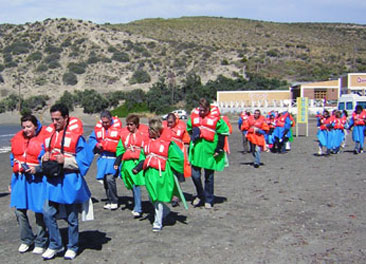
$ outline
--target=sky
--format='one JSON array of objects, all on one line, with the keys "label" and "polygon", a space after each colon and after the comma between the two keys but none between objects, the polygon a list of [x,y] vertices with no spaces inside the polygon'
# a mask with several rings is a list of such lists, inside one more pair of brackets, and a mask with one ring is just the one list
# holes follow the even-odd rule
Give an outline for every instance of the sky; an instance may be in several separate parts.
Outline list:
[{"label": "sky", "polygon": [[29,22],[43,21],[48,18],[65,18],[80,19],[100,24],[109,23],[113,24],[129,22],[146,18],[176,18],[184,16],[209,16],[233,18],[242,18],[278,22],[334,22],[366,24],[366,0],[360,0],[239,0],[9,0],[0,0],[0,23],[22,24]]}]

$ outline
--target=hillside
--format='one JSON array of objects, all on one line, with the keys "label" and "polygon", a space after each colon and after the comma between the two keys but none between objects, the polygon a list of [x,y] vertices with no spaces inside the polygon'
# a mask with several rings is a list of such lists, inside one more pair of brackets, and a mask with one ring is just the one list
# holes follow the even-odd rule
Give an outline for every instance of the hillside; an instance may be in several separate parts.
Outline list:
[{"label": "hillside", "polygon": [[206,17],[184,17],[175,19],[147,19],[124,24],[113,25],[109,24],[99,25],[88,21],[65,19],[48,19],[41,22],[14,25],[4,24],[0,25],[0,97],[4,97],[12,93],[18,94],[19,90],[27,95],[47,94],[52,97],[58,97],[65,90],[72,91],[76,90],[93,89],[103,92],[141,88],[147,90],[163,75],[178,85],[184,79],[187,73],[192,71],[201,76],[202,82],[215,79],[219,74],[234,78],[246,72],[255,72],[268,77],[274,77],[290,81],[319,80],[349,72],[366,71],[366,26],[350,24],[300,23],[277,23],[249,20]]}]

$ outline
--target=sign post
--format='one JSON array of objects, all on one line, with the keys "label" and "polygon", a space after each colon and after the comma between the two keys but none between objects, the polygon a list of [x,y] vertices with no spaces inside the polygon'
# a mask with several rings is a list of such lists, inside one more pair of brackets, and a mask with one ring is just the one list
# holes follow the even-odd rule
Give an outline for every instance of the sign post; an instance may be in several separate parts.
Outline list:
[{"label": "sign post", "polygon": [[306,124],[306,136],[308,136],[308,98],[306,97],[297,97],[297,113],[296,132],[296,137],[298,137],[298,128],[299,124]]}]

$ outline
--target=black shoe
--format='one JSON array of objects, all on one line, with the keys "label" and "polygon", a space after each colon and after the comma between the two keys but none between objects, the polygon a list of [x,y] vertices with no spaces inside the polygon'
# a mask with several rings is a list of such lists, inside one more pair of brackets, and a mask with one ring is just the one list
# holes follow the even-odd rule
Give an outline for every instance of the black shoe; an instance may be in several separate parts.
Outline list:
[{"label": "black shoe", "polygon": [[356,150],[354,150],[353,154],[354,153],[356,156],[359,152]]},{"label": "black shoe", "polygon": [[255,169],[256,168],[259,168],[260,165],[258,164],[254,164]]}]

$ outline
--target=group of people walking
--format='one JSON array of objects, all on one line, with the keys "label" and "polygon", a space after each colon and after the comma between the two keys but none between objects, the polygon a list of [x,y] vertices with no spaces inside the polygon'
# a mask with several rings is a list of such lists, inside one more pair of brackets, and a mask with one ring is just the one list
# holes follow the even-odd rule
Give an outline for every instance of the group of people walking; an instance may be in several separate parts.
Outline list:
[{"label": "group of people walking", "polygon": [[[198,195],[191,201],[194,207],[203,206],[209,210],[214,204],[214,171],[222,171],[227,163],[227,154],[229,150],[227,138],[231,130],[230,122],[224,121],[217,107],[213,106],[205,99],[201,98],[198,107],[192,111],[191,117],[186,124],[173,114],[169,114],[165,123],[158,118],[151,118],[148,125],[141,124],[138,116],[131,114],[126,119],[126,126],[122,126],[122,122],[108,111],[103,111],[87,142],[83,136],[83,125],[80,119],[69,116],[68,108],[62,104],[56,104],[50,108],[52,123],[44,128],[34,115],[26,115],[21,118],[22,129],[12,138],[10,159],[13,172],[9,189],[11,196],[10,206],[15,208],[15,212],[20,228],[21,245],[18,250],[21,254],[33,248],[33,253],[42,255],[43,259],[51,259],[65,251],[57,223],[57,219],[65,219],[68,224],[68,236],[67,249],[64,255],[64,259],[74,259],[78,252],[79,231],[78,213],[91,205],[91,193],[84,178],[93,161],[95,155],[98,155],[96,179],[103,184],[108,199],[103,208],[114,211],[119,206],[117,193],[116,178],[121,177],[126,188],[132,191],[134,204],[132,212],[133,217],[140,217],[143,213],[141,203],[141,187],[145,186],[150,200],[154,207],[154,220],[152,230],[157,233],[163,229],[163,219],[169,214],[170,210],[166,203],[177,205],[180,201],[186,206],[186,202],[179,183],[191,176]],[[28,221],[27,210],[35,212],[37,231],[35,235]],[[205,178],[203,186],[201,176],[203,169]]]},{"label": "group of people walking", "polygon": [[343,150],[346,144],[346,138],[349,132],[352,130],[352,139],[355,144],[353,152],[354,154],[358,154],[363,152],[364,141],[364,137],[366,121],[366,110],[363,109],[361,105],[357,105],[350,119],[346,110],[343,111],[335,110],[330,114],[328,110],[324,110],[322,114],[317,114],[317,124],[318,128],[317,137],[319,142],[319,146],[318,155],[325,155],[336,154]]},{"label": "group of people walking", "polygon": [[287,111],[281,113],[273,111],[269,112],[266,116],[262,115],[260,110],[256,109],[253,114],[249,111],[242,111],[238,120],[238,127],[242,134],[243,138],[242,142],[243,146],[243,153],[251,152],[254,158],[253,166],[258,169],[261,164],[261,151],[270,151],[274,153],[285,153],[292,148],[290,144],[292,140],[292,128],[295,124],[293,116]]}]

